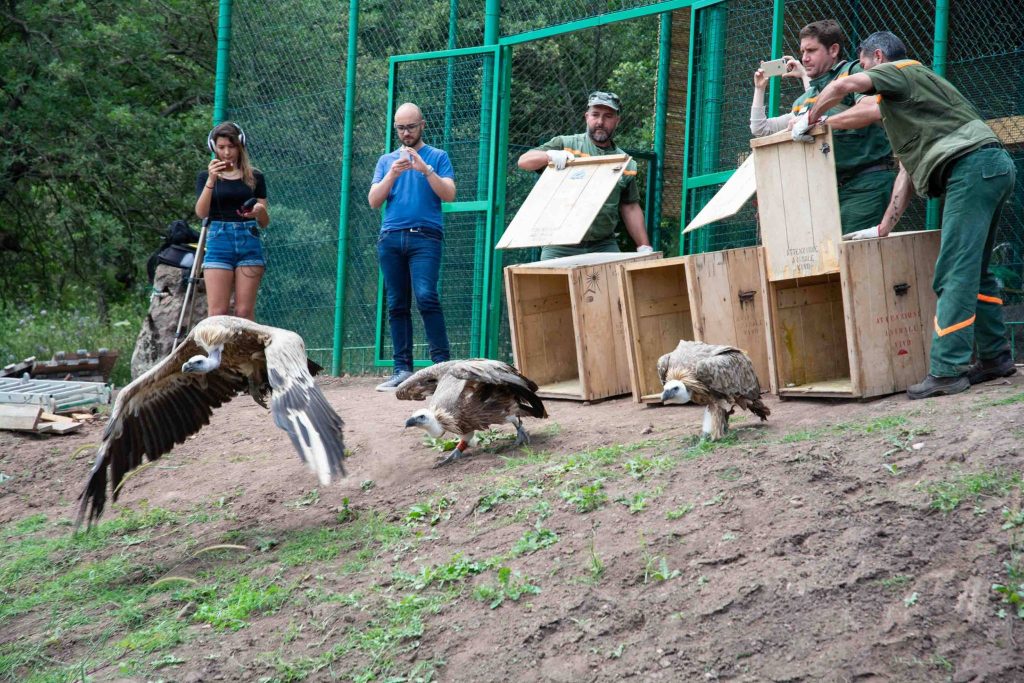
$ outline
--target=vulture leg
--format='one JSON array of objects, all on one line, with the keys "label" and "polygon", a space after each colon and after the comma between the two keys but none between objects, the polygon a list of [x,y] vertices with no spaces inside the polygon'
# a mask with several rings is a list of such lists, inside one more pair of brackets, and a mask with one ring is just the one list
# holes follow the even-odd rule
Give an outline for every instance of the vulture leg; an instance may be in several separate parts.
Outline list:
[{"label": "vulture leg", "polygon": [[519,446],[525,444],[529,444],[530,438],[528,434],[522,426],[522,418],[512,415],[505,419],[516,427],[517,435],[516,441],[514,442],[514,446]]},{"label": "vulture leg", "polygon": [[253,374],[247,375],[248,385],[248,392],[255,402],[265,409],[269,409],[266,402],[263,397],[262,387]]},{"label": "vulture leg", "polygon": [[702,426],[702,430],[701,439],[713,439],[712,432],[713,425],[712,406],[706,406],[705,409]]},{"label": "vulture leg", "polygon": [[465,452],[469,448],[469,444],[475,436],[475,431],[467,435],[463,435],[454,449],[443,458],[437,461],[433,468],[435,468],[447,465],[463,457]]},{"label": "vulture leg", "polygon": [[708,406],[708,411],[711,418],[711,429],[710,440],[715,441],[722,439],[725,435],[728,429],[728,424],[729,414],[719,405]]}]

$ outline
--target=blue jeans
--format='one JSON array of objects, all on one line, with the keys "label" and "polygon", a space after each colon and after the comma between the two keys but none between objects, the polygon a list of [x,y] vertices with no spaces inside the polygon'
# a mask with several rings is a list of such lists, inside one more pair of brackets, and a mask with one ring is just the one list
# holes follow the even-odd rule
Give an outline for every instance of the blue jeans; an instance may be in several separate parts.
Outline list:
[{"label": "blue jeans", "polygon": [[423,320],[431,360],[436,363],[450,360],[449,344],[438,291],[438,284],[442,252],[442,235],[438,231],[415,228],[382,232],[377,245],[379,262],[385,283],[395,371],[411,371],[413,367],[411,301],[413,294]]}]

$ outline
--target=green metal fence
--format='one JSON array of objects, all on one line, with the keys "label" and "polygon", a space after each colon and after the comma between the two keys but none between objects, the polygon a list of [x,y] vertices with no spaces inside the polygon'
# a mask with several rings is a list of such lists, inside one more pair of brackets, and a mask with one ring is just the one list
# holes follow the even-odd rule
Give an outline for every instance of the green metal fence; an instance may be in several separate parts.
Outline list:
[{"label": "green metal fence", "polygon": [[[536,250],[497,252],[491,249],[536,180],[515,166],[519,154],[555,135],[582,131],[586,93],[596,89],[614,90],[623,98],[626,110],[615,141],[636,155],[650,230],[669,254],[757,244],[756,212],[751,204],[734,217],[679,240],[681,227],[699,211],[749,152],[749,115],[753,72],[759,60],[798,52],[798,30],[813,19],[836,18],[848,31],[850,57],[858,41],[874,30],[891,29],[907,42],[911,55],[946,75],[1002,132],[1024,178],[1024,4],[993,0],[950,3],[946,0],[733,0],[607,1],[447,0],[408,3],[397,0],[303,0],[287,3],[223,0],[231,8],[230,89],[225,115],[246,127],[256,164],[267,173],[273,222],[266,236],[268,270],[257,308],[260,319],[300,331],[318,362],[343,372],[367,372],[386,364],[391,353],[376,257],[380,216],[365,200],[377,158],[390,148],[390,122],[396,104],[407,99],[422,105],[428,124],[425,140],[450,152],[457,176],[458,200],[446,209],[446,249],[441,289],[454,354],[510,357],[501,267],[537,258]],[[1008,320],[1024,321],[1024,182],[1019,182],[997,242],[994,265],[1003,285]],[[659,212],[658,158],[683,149],[682,213],[666,227]],[[689,53],[667,56],[666,12],[690,7]],[[684,103],[666,98],[664,73],[676,57],[688,64]],[[786,111],[800,90],[794,82],[772,79],[769,114]],[[939,206],[915,202],[900,229],[936,226]],[[666,110],[686,110],[686,135],[664,139]],[[1019,326],[1013,327],[1015,347],[1024,345]],[[424,338],[415,314],[417,341]]]}]

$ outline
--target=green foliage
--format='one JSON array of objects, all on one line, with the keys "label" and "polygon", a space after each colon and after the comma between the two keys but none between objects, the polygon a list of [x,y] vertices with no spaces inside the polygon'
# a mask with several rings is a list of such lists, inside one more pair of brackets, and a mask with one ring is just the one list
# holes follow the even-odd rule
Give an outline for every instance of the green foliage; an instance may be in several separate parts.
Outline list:
[{"label": "green foliage", "polygon": [[950,513],[965,500],[977,501],[986,496],[1004,496],[1014,487],[1021,486],[1022,478],[1020,473],[1007,473],[1000,470],[993,470],[970,473],[962,473],[950,480],[928,484],[923,487],[930,497],[930,507],[945,513]]},{"label": "green foliage", "polygon": [[145,317],[148,300],[141,296],[134,296],[119,303],[112,304],[104,311],[95,300],[82,302],[69,309],[23,306],[17,309],[0,310],[0,365],[13,363],[31,356],[48,360],[58,351],[74,352],[82,348],[93,351],[103,348],[119,351],[119,358],[112,372],[111,381],[121,387],[130,381],[130,360],[142,321]]},{"label": "green foliage", "polygon": [[505,502],[534,498],[543,495],[543,487],[538,483],[531,480],[521,482],[509,479],[501,482],[490,492],[479,498],[476,508],[477,512],[487,512]]},{"label": "green foliage", "polygon": [[604,484],[600,478],[588,484],[573,484],[559,492],[563,500],[576,507],[577,512],[584,513],[593,511],[603,506],[607,501],[607,495],[604,491]]},{"label": "green foliage", "polygon": [[45,307],[59,300],[75,305],[97,299],[105,322],[105,304],[125,300],[145,286],[144,259],[157,246],[168,222],[191,215],[195,173],[205,165],[204,139],[210,120],[209,100],[213,91],[213,59],[210,38],[215,32],[216,3],[196,3],[179,0],[134,4],[99,0],[88,2],[41,1],[8,3],[0,34],[0,64],[6,105],[0,113],[0,203],[5,217],[0,227],[0,301]]},{"label": "green foliage", "polygon": [[478,586],[474,591],[473,596],[478,600],[489,603],[491,610],[499,607],[505,600],[518,601],[522,596],[539,594],[542,590],[537,586],[529,583],[529,578],[521,576],[518,572],[513,573],[509,567],[502,566],[497,572],[498,584],[486,584]]},{"label": "green foliage", "polygon": [[511,551],[511,556],[518,556],[526,554],[531,554],[554,544],[558,541],[558,536],[554,531],[542,527],[538,521],[534,529],[526,531],[513,547]]},{"label": "green foliage", "polygon": [[680,519],[692,511],[695,506],[691,503],[685,503],[672,510],[666,512],[666,518],[669,520],[675,520]]},{"label": "green foliage", "polygon": [[399,571],[395,573],[395,580],[416,590],[421,590],[435,584],[442,588],[448,585],[462,581],[467,578],[486,571],[497,560],[485,561],[477,561],[468,559],[461,553],[456,553],[450,561],[442,564],[421,566],[418,574],[412,574]]},{"label": "green foliage", "polygon": [[667,563],[667,559],[663,556],[657,557],[650,555],[645,552],[644,557],[645,562],[643,582],[646,584],[651,580],[656,580],[661,582],[676,578],[681,575],[680,570],[671,570]]},{"label": "green foliage", "polygon": [[243,576],[232,585],[229,594],[223,597],[210,597],[217,593],[217,585],[190,593],[199,602],[194,618],[197,621],[208,623],[216,628],[237,630],[247,625],[246,619],[252,614],[273,612],[281,606],[288,597],[289,591],[279,586],[272,581],[259,581]]},{"label": "green foliage", "polygon": [[407,525],[423,524],[426,523],[430,526],[434,526],[444,519],[448,519],[451,515],[450,509],[454,504],[454,500],[447,497],[443,497],[434,498],[422,503],[416,503],[410,507],[405,516],[405,521]]}]

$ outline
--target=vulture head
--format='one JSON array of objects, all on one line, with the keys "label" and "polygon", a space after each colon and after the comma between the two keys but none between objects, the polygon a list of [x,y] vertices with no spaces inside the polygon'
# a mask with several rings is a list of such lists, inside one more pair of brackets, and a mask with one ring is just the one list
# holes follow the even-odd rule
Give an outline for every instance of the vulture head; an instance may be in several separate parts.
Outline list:
[{"label": "vulture head", "polygon": [[181,367],[181,373],[208,373],[220,367],[220,349],[214,348],[210,353],[209,357],[201,355],[195,355],[188,359]]},{"label": "vulture head", "polygon": [[684,383],[679,380],[671,380],[665,383],[661,398],[663,403],[668,404],[685,404],[690,402],[691,398],[691,394]]},{"label": "vulture head", "polygon": [[422,429],[428,433],[431,437],[439,438],[444,434],[445,430],[439,422],[432,410],[428,408],[416,410],[407,420],[404,427],[417,427]]}]

